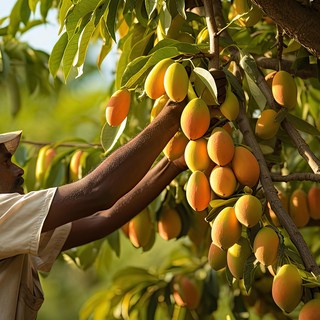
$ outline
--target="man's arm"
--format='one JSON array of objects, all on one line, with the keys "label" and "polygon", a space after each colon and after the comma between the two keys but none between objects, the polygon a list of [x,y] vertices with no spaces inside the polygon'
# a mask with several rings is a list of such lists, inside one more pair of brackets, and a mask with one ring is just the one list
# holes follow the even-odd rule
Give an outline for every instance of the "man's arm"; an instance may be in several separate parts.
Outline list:
[{"label": "man's arm", "polygon": [[186,102],[176,103],[171,103],[167,104],[155,119],[140,133],[125,145],[118,149],[107,158],[93,171],[81,180],[58,188],[43,226],[42,231],[47,231],[69,222],[91,215],[99,211],[111,208],[119,199],[136,185],[148,171],[155,160],[170,139],[178,130],[180,123],[180,116]]},{"label": "man's arm", "polygon": [[125,195],[111,208],[91,216],[73,222],[70,233],[62,250],[64,250],[91,242],[92,241],[102,238],[119,228],[140,212],[159,195],[164,188],[180,173],[187,168],[182,156],[181,158],[172,162],[165,158],[164,158],[148,172],[142,180],[131,190]]}]

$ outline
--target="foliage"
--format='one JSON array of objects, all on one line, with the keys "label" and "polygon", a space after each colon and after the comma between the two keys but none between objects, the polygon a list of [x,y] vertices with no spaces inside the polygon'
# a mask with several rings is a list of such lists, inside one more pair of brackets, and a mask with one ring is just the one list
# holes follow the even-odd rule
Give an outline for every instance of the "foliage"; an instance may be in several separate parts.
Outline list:
[{"label": "foliage", "polygon": [[[213,198],[205,211],[206,227],[201,228],[204,217],[190,208],[185,195],[185,185],[191,173],[189,169],[180,175],[149,206],[155,231],[160,208],[166,205],[176,208],[183,219],[183,231],[178,238],[184,253],[173,252],[168,263],[155,269],[132,267],[121,269],[114,277],[111,285],[94,294],[84,305],[80,315],[80,319],[211,319],[218,308],[219,294],[224,290],[219,284],[225,284],[230,293],[229,316],[238,319],[248,319],[248,312],[270,314],[280,319],[289,318],[273,302],[264,282],[270,282],[272,271],[258,262],[252,253],[245,262],[243,279],[235,279],[226,265],[225,274],[212,270],[207,263],[211,223],[223,208],[233,206],[243,193],[254,193],[261,201],[266,213],[256,227],[244,229],[242,234],[252,242],[261,226],[271,223],[267,212],[267,202],[278,204],[269,180],[274,179],[272,186],[289,196],[298,188],[307,192],[314,182],[319,183],[319,116],[320,88],[318,68],[319,61],[302,46],[281,32],[276,23],[260,11],[256,23],[249,24],[253,8],[242,13],[235,12],[235,1],[204,1],[190,5],[190,1],[148,1],[82,0],[76,1],[18,0],[10,15],[0,20],[0,82],[10,91],[12,116],[21,112],[21,104],[19,83],[27,83],[28,94],[50,94],[62,86],[63,82],[80,81],[86,74],[87,53],[92,43],[102,43],[97,59],[97,69],[110,54],[115,47],[118,53],[114,80],[108,99],[117,89],[125,88],[133,92],[129,114],[119,127],[111,127],[103,118],[99,125],[100,144],[93,144],[82,138],[63,140],[49,144],[59,151],[47,169],[44,179],[40,182],[34,176],[39,148],[21,148],[16,158],[25,167],[29,190],[70,183],[70,162],[73,154],[78,148],[87,151],[79,166],[80,178],[98,164],[104,157],[129,140],[149,123],[153,101],[145,93],[144,82],[151,69],[160,61],[170,58],[182,64],[187,71],[193,85],[199,80],[214,98],[213,109],[219,107],[219,83],[211,74],[213,62],[223,70],[229,86],[245,110],[232,124],[234,145],[246,145],[267,169],[261,177],[259,184],[249,189],[239,188],[230,198]],[[318,235],[308,226],[298,231],[280,211],[281,227],[272,226],[277,232],[280,241],[277,264],[273,271],[286,262],[298,265],[303,281],[305,301],[314,296],[313,289],[319,287],[319,273],[306,264],[307,252],[299,246],[301,242],[293,236],[300,232],[318,261],[319,250],[314,240]],[[80,269],[87,270],[95,265],[101,271],[104,257],[110,255],[110,248],[118,258],[122,253],[120,234],[123,230],[119,230],[104,239],[65,253]],[[59,38],[49,56],[19,41],[19,35],[46,21],[48,10],[57,10],[60,29]],[[276,104],[265,80],[266,74],[284,68],[293,75],[297,89],[297,105],[292,111]],[[201,306],[195,310],[179,306],[172,295],[173,278],[179,274],[189,274],[196,280],[201,291]],[[253,133],[259,115],[265,108],[276,108],[277,121],[282,124],[275,137],[265,140],[255,137]],[[219,43],[212,42],[212,25],[205,15],[209,16],[208,3],[214,8],[214,18],[226,21],[215,36]],[[206,138],[216,126],[221,126],[229,120],[221,116],[208,130]],[[41,20],[33,20],[31,14],[40,9]],[[142,252],[153,251],[152,242],[150,246],[142,248]]]}]

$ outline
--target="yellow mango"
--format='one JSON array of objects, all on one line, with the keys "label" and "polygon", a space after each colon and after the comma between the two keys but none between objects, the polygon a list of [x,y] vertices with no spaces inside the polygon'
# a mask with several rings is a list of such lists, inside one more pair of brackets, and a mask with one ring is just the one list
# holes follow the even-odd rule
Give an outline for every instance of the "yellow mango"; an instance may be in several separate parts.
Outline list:
[{"label": "yellow mango", "polygon": [[156,99],[160,97],[165,94],[164,81],[164,77],[167,70],[169,66],[173,63],[175,61],[169,58],[168,58],[160,61],[155,65],[154,66],[149,73],[145,81],[145,85],[144,86],[146,94],[152,99]]},{"label": "yellow mango", "polygon": [[164,78],[164,84],[165,92],[171,100],[175,102],[179,102],[183,101],[186,97],[188,92],[189,77],[185,68],[183,65],[177,62],[174,62],[168,67],[165,73]]}]

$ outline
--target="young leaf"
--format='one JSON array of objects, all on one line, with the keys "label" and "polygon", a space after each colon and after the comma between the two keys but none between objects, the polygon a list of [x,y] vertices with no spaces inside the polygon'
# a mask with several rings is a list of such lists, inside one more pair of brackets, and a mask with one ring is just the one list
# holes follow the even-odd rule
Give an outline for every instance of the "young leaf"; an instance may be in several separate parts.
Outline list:
[{"label": "young leaf", "polygon": [[113,40],[116,42],[115,29],[117,13],[117,10],[119,2],[118,0],[110,0],[110,2],[108,8],[107,20],[106,23],[108,31]]},{"label": "young leaf", "polygon": [[203,82],[208,89],[210,93],[214,99],[216,104],[219,105],[217,97],[218,93],[217,87],[215,81],[213,77],[209,71],[205,69],[200,67],[197,67],[193,69],[193,73]]},{"label": "young leaf", "polygon": [[54,46],[50,56],[49,59],[49,70],[53,77],[56,77],[56,75],[59,69],[68,41],[68,36],[67,32],[64,32]]},{"label": "young leaf", "polygon": [[314,136],[318,136],[320,135],[320,131],[315,127],[310,124],[304,120],[301,119],[290,113],[288,113],[287,116],[288,121],[298,130],[309,134]]},{"label": "young leaf", "polygon": [[124,130],[126,125],[127,119],[125,119],[121,124],[120,126],[116,127],[112,127],[110,126],[106,123],[103,128],[101,134],[100,141],[101,139],[101,144],[107,154],[111,149],[112,149],[120,137]]}]

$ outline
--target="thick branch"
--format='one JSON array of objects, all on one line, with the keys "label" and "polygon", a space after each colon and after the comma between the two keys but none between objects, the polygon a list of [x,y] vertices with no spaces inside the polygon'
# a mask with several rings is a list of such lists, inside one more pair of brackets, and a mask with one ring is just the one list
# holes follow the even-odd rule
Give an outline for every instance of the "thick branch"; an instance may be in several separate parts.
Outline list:
[{"label": "thick branch", "polygon": [[[282,70],[284,70],[290,73],[294,72],[294,75],[297,76],[302,79],[315,78],[317,78],[318,74],[317,67],[315,64],[310,64],[304,67],[303,69],[295,71],[292,68],[293,62],[286,60],[282,60]],[[279,66],[279,62],[278,59],[274,58],[269,58],[261,56],[262,57],[255,57],[255,60],[257,64],[260,68],[265,69],[278,70]]]},{"label": "thick branch", "polygon": [[252,0],[252,2],[256,4],[276,23],[282,27],[288,36],[296,40],[307,49],[316,57],[320,58],[320,36],[319,29],[320,13],[309,6],[305,6],[294,0]]},{"label": "thick branch", "polygon": [[317,275],[320,275],[320,269],[317,265],[304,239],[294,223],[283,207],[277,195],[277,191],[274,187],[268,167],[263,155],[253,133],[248,119],[245,112],[245,106],[243,102],[241,102],[241,108],[240,113],[237,119],[237,122],[247,145],[251,148],[259,163],[260,169],[260,180],[266,196],[267,200],[270,204],[272,209],[275,211],[280,222],[285,228],[294,244],[297,248],[300,254],[306,268],[306,270],[312,272]]},{"label": "thick branch", "polygon": [[214,14],[212,0],[204,0],[205,13],[209,36],[209,41],[210,47],[209,51],[213,56],[209,61],[209,70],[214,69],[219,69],[219,39],[217,36],[217,32],[218,32],[215,20],[215,16]]}]

